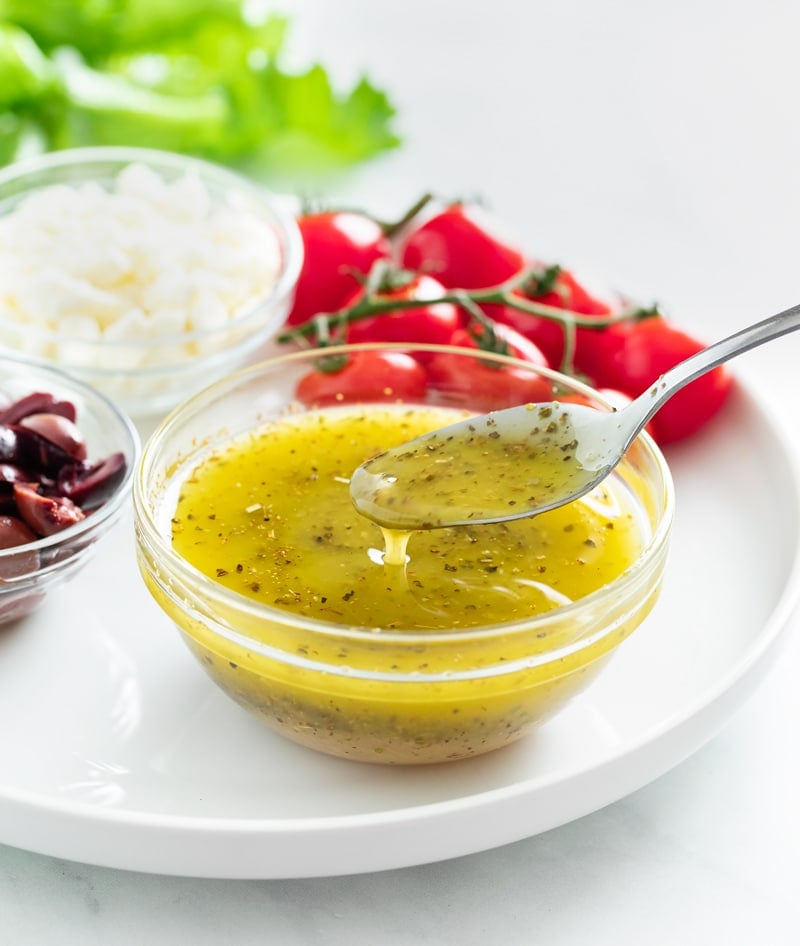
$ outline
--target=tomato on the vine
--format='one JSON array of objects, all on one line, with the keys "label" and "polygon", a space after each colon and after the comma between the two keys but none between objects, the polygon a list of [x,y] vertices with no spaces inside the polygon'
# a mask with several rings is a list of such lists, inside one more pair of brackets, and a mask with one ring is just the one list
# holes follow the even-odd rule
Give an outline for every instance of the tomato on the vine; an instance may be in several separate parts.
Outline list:
[{"label": "tomato on the vine", "polygon": [[484,348],[488,350],[493,350],[538,366],[548,367],[549,363],[543,352],[537,345],[510,326],[498,323],[491,326],[496,340],[494,344],[482,341],[481,336],[487,331],[480,323],[469,328],[460,328],[453,333],[448,341],[450,345],[461,347]]},{"label": "tomato on the vine", "polygon": [[[476,205],[456,201],[424,219],[418,214],[422,201],[397,226],[384,228],[367,214],[348,212],[309,213],[299,220],[306,256],[283,341],[301,335],[322,345],[333,337],[346,337],[348,342],[397,342],[408,345],[433,343],[498,351],[505,345],[518,358],[588,377],[596,388],[613,390],[633,399],[672,367],[704,346],[657,313],[633,308],[623,315],[621,302],[595,296],[570,270],[533,263],[517,244],[500,236],[496,220]],[[338,372],[314,372],[300,384],[301,397],[317,403],[334,403],[361,398],[393,400],[422,396],[428,378],[458,394],[471,393],[479,409],[492,410],[509,404],[551,399],[553,385],[534,370],[492,366],[490,358],[471,360],[444,352],[415,356],[378,352],[357,354]],[[700,430],[724,405],[732,386],[731,377],[723,366],[700,377],[670,399],[655,416],[648,428],[662,445],[685,438]],[[520,298],[583,316],[587,324],[576,327],[569,365],[565,364],[565,326],[562,320],[526,312],[514,305]],[[393,261],[410,271],[408,282],[386,281]],[[341,313],[326,326],[308,322],[319,313]],[[436,300],[460,289],[458,304]],[[341,310],[361,305],[353,320]],[[373,266],[383,259],[386,273]],[[369,273],[369,297],[363,296]],[[380,311],[389,299],[392,308]]]},{"label": "tomato on the vine", "polygon": [[391,256],[391,246],[380,225],[366,214],[347,211],[327,211],[302,215],[298,221],[304,248],[304,258],[296,288],[294,303],[287,319],[289,325],[300,325],[321,312],[333,312],[342,307],[358,286],[357,274],[366,275],[377,260]]},{"label": "tomato on the vine", "polygon": [[[637,322],[622,322],[595,333],[594,346],[584,368],[597,386],[615,388],[634,398],[642,393],[663,374],[678,363],[705,347],[702,343],[660,316],[651,316]],[[732,377],[723,366],[719,366],[691,383],[674,395],[654,416],[649,425],[656,440],[662,445],[685,438],[699,430],[722,408],[732,390]]]},{"label": "tomato on the vine", "polygon": [[296,387],[296,397],[306,405],[324,406],[362,401],[391,402],[421,398],[426,391],[428,375],[422,365],[412,357],[402,352],[372,351],[363,351],[350,354],[342,367],[334,371],[313,370],[301,378]]},{"label": "tomato on the vine", "polygon": [[517,247],[495,234],[496,224],[482,208],[458,203],[446,208],[414,228],[403,238],[400,249],[400,259],[404,267],[428,273],[448,288],[476,289],[489,287],[502,283],[522,270],[525,265],[525,257]]},{"label": "tomato on the vine", "polygon": [[[446,344],[462,322],[462,316],[458,307],[449,303],[433,303],[429,305],[386,312],[369,318],[349,322],[347,328],[347,342],[388,342]],[[440,298],[446,291],[441,283],[429,276],[419,274],[410,277],[408,282],[399,288],[375,295],[376,300],[396,300],[400,302],[411,300],[425,301]],[[346,305],[353,305],[363,293],[359,291]]]},{"label": "tomato on the vine", "polygon": [[[540,354],[540,361],[526,359],[519,348],[515,352],[513,342],[510,346],[510,354],[530,361],[531,369],[513,365],[509,365],[447,352],[436,353],[427,361],[425,366],[430,380],[440,392],[450,392],[460,395],[468,393],[470,407],[480,411],[489,411],[524,403],[552,400],[553,389],[549,380],[536,372],[535,367],[545,366],[545,358]],[[478,344],[465,328],[454,333],[450,343],[458,347],[478,349]]]},{"label": "tomato on the vine", "polygon": [[[540,292],[534,287],[525,292],[519,291],[518,295],[540,304],[576,312],[582,315],[604,317],[612,312],[610,304],[592,295],[569,270],[557,269],[551,279],[545,281]],[[561,366],[564,354],[564,326],[556,320],[534,315],[510,306],[496,305],[486,305],[485,309],[488,315],[497,321],[511,326],[535,343],[545,354],[550,364],[555,367]],[[596,330],[578,327],[576,333],[574,358],[576,366],[579,365],[582,349],[587,342],[591,343]]]}]

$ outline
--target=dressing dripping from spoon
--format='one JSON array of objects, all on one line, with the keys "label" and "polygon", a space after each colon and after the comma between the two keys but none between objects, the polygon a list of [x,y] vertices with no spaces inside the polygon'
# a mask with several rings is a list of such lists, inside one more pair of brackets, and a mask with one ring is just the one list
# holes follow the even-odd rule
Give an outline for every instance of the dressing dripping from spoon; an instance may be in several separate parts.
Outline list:
[{"label": "dressing dripping from spoon", "polygon": [[739,354],[800,328],[800,303],[721,340],[677,364],[625,408],[609,412],[560,401],[531,403],[472,417],[421,436],[371,458],[355,470],[350,481],[351,499],[359,512],[379,525],[387,537],[388,563],[404,555],[403,533],[462,525],[501,522],[532,516],[571,502],[591,491],[614,470],[637,435],[665,402],[692,381]]}]

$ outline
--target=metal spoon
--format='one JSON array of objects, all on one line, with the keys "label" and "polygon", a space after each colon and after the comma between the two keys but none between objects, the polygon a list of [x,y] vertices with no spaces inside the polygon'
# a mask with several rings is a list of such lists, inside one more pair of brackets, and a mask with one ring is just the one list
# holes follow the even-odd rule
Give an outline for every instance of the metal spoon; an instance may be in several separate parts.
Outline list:
[{"label": "metal spoon", "polygon": [[416,438],[371,459],[355,470],[350,483],[351,498],[359,512],[386,529],[405,532],[469,524],[500,522],[531,516],[567,503],[591,491],[612,471],[643,427],[667,400],[693,380],[739,354],[800,328],[800,304],[735,333],[686,359],[661,376],[647,391],[621,410],[607,412],[571,403],[551,402],[527,404],[472,417]]}]

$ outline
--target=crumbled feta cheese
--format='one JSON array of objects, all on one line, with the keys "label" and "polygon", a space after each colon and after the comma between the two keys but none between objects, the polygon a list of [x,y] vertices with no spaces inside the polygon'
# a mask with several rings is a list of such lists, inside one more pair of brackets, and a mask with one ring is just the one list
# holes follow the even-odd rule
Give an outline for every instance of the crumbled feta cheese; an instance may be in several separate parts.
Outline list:
[{"label": "crumbled feta cheese", "polygon": [[[222,351],[227,341],[241,336],[232,324],[268,296],[279,278],[282,260],[279,239],[270,223],[233,198],[225,202],[215,196],[195,173],[169,181],[144,164],[132,164],[122,170],[109,190],[94,182],[50,185],[31,193],[0,219],[0,341],[34,356],[53,358],[66,366],[128,371],[191,360],[199,350]],[[213,339],[195,337],[214,332]]]}]

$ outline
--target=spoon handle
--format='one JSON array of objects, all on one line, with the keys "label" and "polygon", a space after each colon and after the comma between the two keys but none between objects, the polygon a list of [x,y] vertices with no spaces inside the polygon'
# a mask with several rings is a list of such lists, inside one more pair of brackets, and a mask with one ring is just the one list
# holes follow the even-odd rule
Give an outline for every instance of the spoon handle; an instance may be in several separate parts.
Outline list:
[{"label": "spoon handle", "polygon": [[628,445],[664,403],[685,386],[730,359],[749,350],[800,328],[800,303],[755,324],[745,328],[705,348],[679,363],[661,376],[647,391],[640,395],[625,409],[630,425],[630,435],[627,440]]}]

